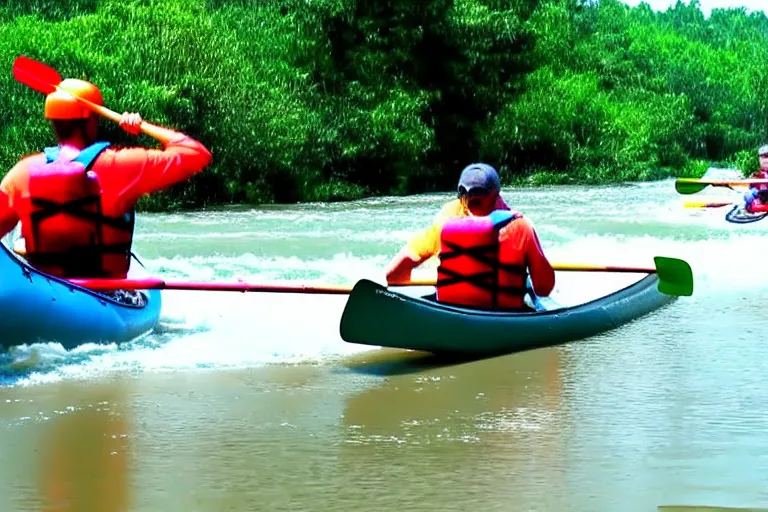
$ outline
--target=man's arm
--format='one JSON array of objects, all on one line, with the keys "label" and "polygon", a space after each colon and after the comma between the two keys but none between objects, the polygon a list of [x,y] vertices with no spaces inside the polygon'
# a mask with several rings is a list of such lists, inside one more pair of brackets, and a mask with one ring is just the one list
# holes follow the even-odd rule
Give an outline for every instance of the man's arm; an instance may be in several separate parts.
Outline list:
[{"label": "man's arm", "polygon": [[412,270],[424,262],[427,258],[420,258],[414,254],[409,245],[405,245],[395,256],[388,265],[385,270],[387,284],[391,285],[399,283],[404,283],[411,280]]},{"label": "man's arm", "polygon": [[462,204],[457,200],[453,200],[443,206],[435,216],[432,225],[428,228],[412,237],[408,242],[395,256],[386,268],[387,283],[391,285],[410,281],[412,270],[431,258],[439,254],[440,248],[440,234],[445,223],[449,219],[462,215]]},{"label": "man's arm", "polygon": [[9,180],[7,178],[0,185],[0,238],[4,237],[13,230],[19,221],[19,217],[12,207],[9,193],[10,189]]},{"label": "man's arm", "polygon": [[526,221],[528,233],[526,244],[526,257],[535,294],[544,297],[549,296],[553,289],[555,284],[555,273],[550,263],[544,254],[535,230],[529,221]]},{"label": "man's arm", "polygon": [[400,250],[391,261],[385,270],[386,274],[387,284],[391,285],[410,281],[413,269],[417,267],[439,252],[439,232],[437,226],[434,225],[415,236],[405,245]]},{"label": "man's arm", "polygon": [[[108,150],[99,158],[94,166],[95,170],[105,169],[97,174],[106,186],[104,190],[111,189],[117,196],[113,200],[118,201],[128,210],[141,196],[163,190],[200,172],[211,163],[212,156],[209,150],[198,141],[182,133],[166,128],[151,125],[151,135],[163,145],[163,149],[127,148],[116,150]],[[120,125],[129,133],[138,133],[142,118],[134,114],[124,114]]]}]

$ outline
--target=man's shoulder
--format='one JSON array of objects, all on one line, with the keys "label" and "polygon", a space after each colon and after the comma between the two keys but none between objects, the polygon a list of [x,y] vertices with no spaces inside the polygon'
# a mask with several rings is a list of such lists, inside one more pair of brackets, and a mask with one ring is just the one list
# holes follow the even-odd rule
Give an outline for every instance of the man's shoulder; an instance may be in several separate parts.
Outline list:
[{"label": "man's shoulder", "polygon": [[15,183],[28,173],[31,166],[35,164],[40,164],[45,163],[45,155],[42,153],[35,153],[26,156],[19,160],[6,174],[0,183],[0,186],[7,192],[12,188],[11,183]]},{"label": "man's shoulder", "polygon": [[108,156],[113,157],[119,155],[134,153],[147,153],[148,149],[144,147],[140,146],[114,145],[109,145],[99,152],[98,158],[103,158],[101,157]]},{"label": "man's shoulder", "polygon": [[441,212],[456,214],[459,214],[463,208],[462,207],[462,202],[458,199],[453,199],[443,204],[440,211]]},{"label": "man's shoulder", "polygon": [[513,220],[500,229],[499,234],[504,238],[511,236],[518,237],[535,233],[535,229],[532,221],[521,213],[514,210],[514,216]]},{"label": "man's shoulder", "polygon": [[454,218],[468,215],[467,214],[460,200],[454,199],[443,205],[435,217],[435,223],[441,223]]},{"label": "man's shoulder", "polygon": [[94,161],[92,169],[97,173],[114,171],[116,167],[125,168],[134,168],[141,165],[151,156],[152,152],[147,148],[140,146],[119,146],[111,145],[100,152]]},{"label": "man's shoulder", "polygon": [[19,161],[11,170],[28,168],[30,165],[40,163],[45,163],[46,159],[45,154],[41,152],[30,154],[20,159]]},{"label": "man's shoulder", "polygon": [[534,231],[534,225],[530,218],[524,216],[522,213],[517,212],[516,221],[520,228],[529,231]]}]

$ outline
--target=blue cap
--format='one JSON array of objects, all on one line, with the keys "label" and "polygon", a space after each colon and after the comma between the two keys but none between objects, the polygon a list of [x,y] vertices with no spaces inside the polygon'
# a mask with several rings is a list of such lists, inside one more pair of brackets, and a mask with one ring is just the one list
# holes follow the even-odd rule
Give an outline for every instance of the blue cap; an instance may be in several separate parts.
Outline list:
[{"label": "blue cap", "polygon": [[768,155],[768,144],[761,146],[758,150],[758,154],[759,156]]},{"label": "blue cap", "polygon": [[482,163],[473,163],[464,168],[460,176],[458,186],[460,193],[462,188],[467,193],[474,189],[483,189],[488,192],[493,191],[499,191],[501,187],[499,177],[497,172],[492,166]]}]

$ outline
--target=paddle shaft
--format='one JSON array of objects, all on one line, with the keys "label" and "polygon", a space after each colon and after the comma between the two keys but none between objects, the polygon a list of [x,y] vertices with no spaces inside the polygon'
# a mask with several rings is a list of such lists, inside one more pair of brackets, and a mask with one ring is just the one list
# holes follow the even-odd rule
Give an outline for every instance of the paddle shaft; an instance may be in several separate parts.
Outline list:
[{"label": "paddle shaft", "polygon": [[600,266],[585,264],[560,264],[556,263],[552,265],[555,271],[568,271],[591,272],[633,273],[647,273],[649,274],[657,272],[656,268],[650,267],[639,267],[617,266]]},{"label": "paddle shaft", "polygon": [[[145,279],[69,279],[72,284],[97,291],[132,290],[141,289],[204,291],[258,292],[275,293],[328,294],[349,294],[352,288],[348,286],[334,285],[290,285],[254,284],[241,282],[227,283],[193,282],[175,282],[154,278]],[[656,273],[656,268],[609,266],[598,266],[583,264],[557,264],[552,267],[559,271],[634,273]],[[393,287],[418,286],[435,286],[435,279],[415,279],[405,282],[388,284]]]},{"label": "paddle shaft", "polygon": [[754,185],[768,185],[768,179],[753,179],[731,180],[712,180],[702,179],[678,178],[675,182],[675,188],[677,192],[684,195],[697,193],[709,186],[733,188],[731,187],[748,187]]},{"label": "paddle shaft", "polygon": [[285,285],[251,284],[238,282],[230,283],[182,282],[171,282],[158,279],[151,278],[147,279],[69,279],[71,283],[96,291],[133,290],[139,289],[144,290],[154,289],[159,290],[215,291],[288,293],[317,294],[347,294],[351,293],[351,288],[346,286],[323,285],[319,286],[301,285]]}]

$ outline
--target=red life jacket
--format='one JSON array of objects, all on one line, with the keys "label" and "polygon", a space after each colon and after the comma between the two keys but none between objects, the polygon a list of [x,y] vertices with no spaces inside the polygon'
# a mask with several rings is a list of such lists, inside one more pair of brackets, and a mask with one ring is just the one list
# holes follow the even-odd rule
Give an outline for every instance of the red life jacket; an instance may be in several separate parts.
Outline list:
[{"label": "red life jacket", "polygon": [[28,194],[24,194],[25,202],[20,212],[21,230],[26,243],[27,260],[39,270],[60,277],[96,277],[125,278],[129,267],[134,223],[134,212],[116,218],[103,215],[102,208],[101,188],[96,174],[87,170],[109,143],[97,143],[86,148],[74,159],[61,157],[57,147],[46,151],[46,164],[33,166],[29,170]]},{"label": "red life jacket", "polygon": [[751,213],[761,213],[768,212],[768,203],[762,202],[759,198],[749,205],[747,210]]},{"label": "red life jacket", "polygon": [[[757,193],[755,195],[755,200],[748,206],[747,210],[751,213],[760,213],[768,211],[768,185],[760,184],[754,184],[750,186],[750,190],[754,189]],[[760,170],[751,177],[754,179],[768,179],[768,172]]]},{"label": "red life jacket", "polygon": [[440,262],[437,272],[437,301],[463,306],[493,310],[497,309],[520,310],[529,309],[524,300],[527,291],[526,284],[528,276],[525,255],[516,250],[505,249],[499,242],[499,229],[523,216],[516,212],[498,210],[486,217],[461,217],[452,219],[446,222],[441,232],[441,247],[439,255]]}]

